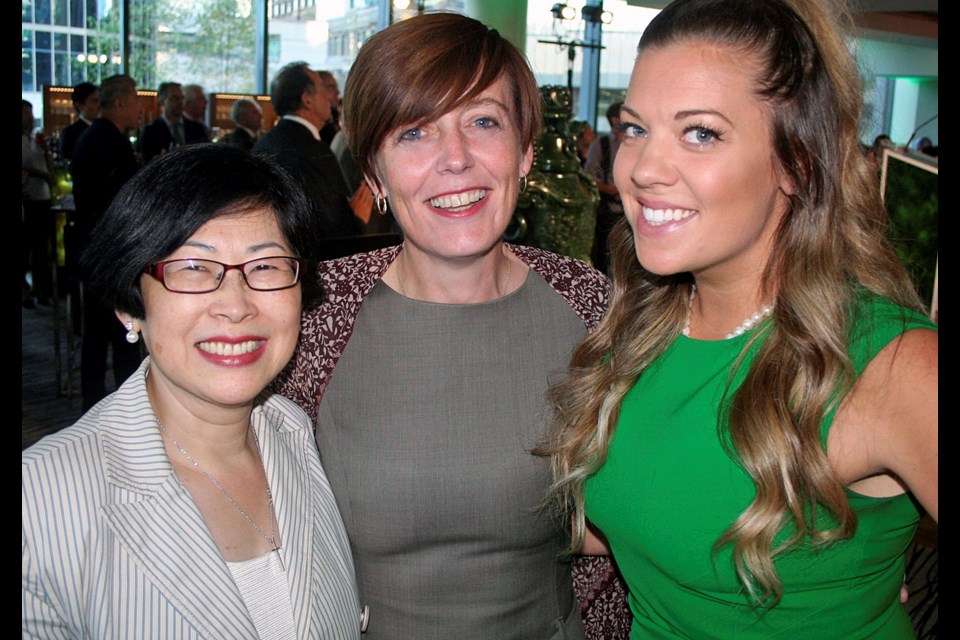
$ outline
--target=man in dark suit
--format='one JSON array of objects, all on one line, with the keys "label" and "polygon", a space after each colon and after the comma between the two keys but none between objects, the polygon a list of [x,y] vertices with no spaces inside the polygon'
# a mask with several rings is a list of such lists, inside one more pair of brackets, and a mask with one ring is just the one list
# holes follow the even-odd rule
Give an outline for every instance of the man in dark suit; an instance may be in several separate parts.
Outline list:
[{"label": "man in dark suit", "polygon": [[320,132],[321,139],[328,145],[332,145],[333,138],[340,129],[340,111],[341,101],[339,87],[337,80],[331,72],[323,70],[318,70],[317,73],[320,78],[323,88],[327,93],[331,106],[331,116],[321,129]]},{"label": "man in dark suit", "polygon": [[93,122],[98,116],[100,105],[99,89],[93,84],[86,81],[75,86],[72,93],[72,102],[77,114],[76,120],[61,131],[60,138],[61,156],[69,162],[72,158],[76,143],[80,136]]},{"label": "man in dark suit", "polygon": [[224,138],[224,142],[249,152],[253,148],[258,134],[262,126],[263,117],[261,107],[252,99],[242,98],[233,103],[231,114],[231,118],[236,125],[235,130]]},{"label": "man in dark suit", "polygon": [[335,158],[328,145],[320,139],[319,130],[331,117],[331,106],[327,91],[323,87],[320,77],[303,62],[294,62],[283,67],[271,83],[271,98],[275,111],[283,117],[278,124],[258,140],[253,149],[253,153],[271,159],[289,172],[305,191],[319,220],[326,238],[359,235],[362,231],[362,222],[353,212],[365,209],[368,216],[371,204],[369,190],[364,196],[352,199]]},{"label": "man in dark suit", "polygon": [[209,103],[203,87],[197,84],[188,84],[183,87],[184,97],[184,105],[183,116],[186,121],[190,121],[203,127],[205,134],[205,141],[209,142],[211,138],[211,131],[206,124],[206,115],[207,107]]},{"label": "man in dark suit", "polygon": [[160,154],[184,145],[207,141],[207,134],[202,124],[183,117],[185,97],[180,83],[168,82],[161,84],[158,90],[158,104],[161,110],[161,116],[142,130],[140,137],[140,150],[144,164]]},{"label": "man in dark suit", "polygon": [[[76,207],[76,235],[68,249],[74,263],[96,221],[101,217],[121,188],[137,172],[138,166],[127,132],[139,126],[142,110],[135,83],[129,76],[119,75],[105,79],[100,90],[100,115],[80,137],[75,147],[72,162],[73,190]],[[84,329],[81,352],[81,386],[84,412],[108,394],[105,385],[107,348],[112,345],[114,377],[117,387],[139,366],[140,355],[139,346],[127,343],[124,329],[100,298],[86,291],[83,302]]]}]

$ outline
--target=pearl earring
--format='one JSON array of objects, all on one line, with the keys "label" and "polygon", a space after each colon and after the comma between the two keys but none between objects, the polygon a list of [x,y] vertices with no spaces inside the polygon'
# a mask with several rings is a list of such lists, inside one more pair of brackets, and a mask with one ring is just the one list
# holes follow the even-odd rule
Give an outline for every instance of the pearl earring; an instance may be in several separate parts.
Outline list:
[{"label": "pearl earring", "polygon": [[125,337],[128,343],[133,344],[137,343],[139,341],[140,337],[139,333],[133,329],[133,321],[128,321],[124,323],[124,328],[128,330]]}]

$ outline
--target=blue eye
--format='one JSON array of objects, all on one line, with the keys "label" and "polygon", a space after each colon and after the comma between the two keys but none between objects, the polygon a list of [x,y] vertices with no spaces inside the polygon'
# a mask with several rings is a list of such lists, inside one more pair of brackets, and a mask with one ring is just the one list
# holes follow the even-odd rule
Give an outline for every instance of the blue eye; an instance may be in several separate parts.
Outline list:
[{"label": "blue eye", "polygon": [[499,122],[493,118],[489,117],[480,117],[475,120],[476,127],[485,128],[491,128],[499,126]]},{"label": "blue eye", "polygon": [[699,145],[705,145],[722,139],[720,133],[707,127],[698,125],[685,129],[683,136],[683,140],[689,143]]},{"label": "blue eye", "polygon": [[622,134],[625,139],[636,138],[643,138],[647,137],[647,131],[638,125],[631,123],[620,123],[614,127]]},{"label": "blue eye", "polygon": [[419,140],[423,135],[422,129],[417,128],[413,128],[405,131],[400,135],[400,140]]}]

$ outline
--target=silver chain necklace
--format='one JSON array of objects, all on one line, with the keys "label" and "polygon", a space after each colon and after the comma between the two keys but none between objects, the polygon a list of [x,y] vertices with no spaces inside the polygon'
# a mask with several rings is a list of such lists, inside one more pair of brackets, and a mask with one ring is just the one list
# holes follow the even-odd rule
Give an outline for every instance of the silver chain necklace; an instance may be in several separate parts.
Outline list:
[{"label": "silver chain necklace", "polygon": [[[276,552],[282,568],[285,570],[285,566],[276,537],[276,519],[272,493],[266,475],[265,468],[263,470],[267,496],[270,512],[272,535],[268,537],[258,524],[249,516],[232,496],[227,491],[220,481],[202,467],[172,435],[168,433],[158,417],[156,422],[164,436],[168,438],[180,452],[194,467],[200,473],[216,487],[224,498],[234,507],[251,527],[272,547],[272,551]],[[262,456],[259,440],[255,430],[252,431],[257,448],[258,456],[263,469]]]}]

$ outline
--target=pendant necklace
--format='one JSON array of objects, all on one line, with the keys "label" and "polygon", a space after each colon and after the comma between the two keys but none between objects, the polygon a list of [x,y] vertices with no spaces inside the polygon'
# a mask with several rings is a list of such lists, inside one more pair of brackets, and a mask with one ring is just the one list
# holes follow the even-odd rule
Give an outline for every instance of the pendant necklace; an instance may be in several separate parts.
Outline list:
[{"label": "pendant necklace", "polygon": [[199,472],[217,488],[220,493],[240,514],[249,525],[272,547],[272,551],[276,553],[282,569],[285,570],[285,565],[276,536],[276,517],[272,494],[263,464],[260,443],[255,430],[252,431],[256,445],[261,467],[263,471],[268,503],[270,509],[271,529],[271,536],[267,536],[260,526],[250,517],[233,497],[227,491],[221,482],[200,465],[174,437],[168,433],[158,417],[157,423],[161,431],[193,466]]}]

